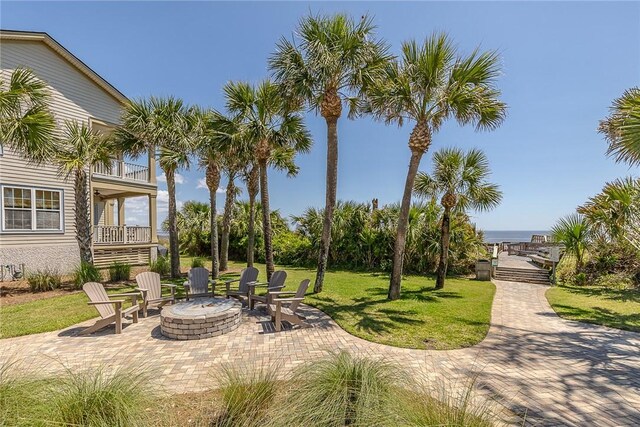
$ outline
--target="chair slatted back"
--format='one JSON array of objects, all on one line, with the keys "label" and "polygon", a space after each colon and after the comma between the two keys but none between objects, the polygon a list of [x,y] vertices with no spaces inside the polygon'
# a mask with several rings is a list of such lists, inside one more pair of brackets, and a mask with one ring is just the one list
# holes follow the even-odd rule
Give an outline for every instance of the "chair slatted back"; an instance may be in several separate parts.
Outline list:
[{"label": "chair slatted back", "polygon": [[253,267],[246,267],[241,273],[239,284],[239,290],[242,292],[247,292],[250,290],[246,283],[252,282],[257,280],[259,272],[257,268]]},{"label": "chair slatted back", "polygon": [[275,271],[272,275],[268,285],[269,288],[280,288],[284,287],[285,282],[287,275],[286,271],[282,270],[278,270],[280,271]]},{"label": "chair slatted back", "polygon": [[[88,282],[83,285],[83,289],[86,294],[91,302],[105,301],[109,301],[108,296],[104,287],[101,283],[93,282]],[[106,318],[115,314],[114,308],[112,304],[100,304],[94,306],[97,310],[102,318]]]},{"label": "chair slatted back", "polygon": [[207,294],[209,291],[209,270],[203,267],[198,267],[196,268],[192,268],[188,273],[188,280],[190,285],[191,293],[194,294]]},{"label": "chair slatted back", "polygon": [[139,287],[143,289],[147,289],[148,291],[147,295],[149,300],[153,300],[160,299],[162,295],[161,288],[161,278],[159,274],[154,272],[144,272],[136,275],[136,281]]},{"label": "chair slatted back", "polygon": [[[304,298],[305,294],[310,283],[310,279],[305,279],[301,281],[297,291],[295,295],[295,298]],[[299,305],[300,305],[301,301],[294,301],[289,305],[290,311],[295,312]]]}]

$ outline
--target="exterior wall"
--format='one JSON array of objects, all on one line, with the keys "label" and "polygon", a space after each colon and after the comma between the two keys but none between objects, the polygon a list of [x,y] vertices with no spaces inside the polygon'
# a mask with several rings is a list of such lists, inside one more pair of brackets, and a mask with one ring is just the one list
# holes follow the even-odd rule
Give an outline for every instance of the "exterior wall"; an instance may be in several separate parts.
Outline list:
[{"label": "exterior wall", "polygon": [[[44,164],[36,167],[28,164],[17,154],[5,147],[0,158],[0,185],[10,185],[58,189],[63,191],[63,232],[22,231],[18,232],[0,232],[0,264],[24,264],[27,270],[50,267],[59,269],[63,272],[76,265],[79,261],[74,222],[74,198],[73,183],[60,177],[55,166],[51,164]],[[0,51],[0,74],[5,82],[14,69],[20,66],[25,66],[33,70],[38,77],[48,83],[51,96],[51,109],[61,130],[65,120],[76,120],[88,123],[90,118],[110,123],[118,123],[121,106],[120,102],[101,88],[44,43],[35,41],[2,40]],[[0,221],[3,221],[2,212],[0,208]]]}]

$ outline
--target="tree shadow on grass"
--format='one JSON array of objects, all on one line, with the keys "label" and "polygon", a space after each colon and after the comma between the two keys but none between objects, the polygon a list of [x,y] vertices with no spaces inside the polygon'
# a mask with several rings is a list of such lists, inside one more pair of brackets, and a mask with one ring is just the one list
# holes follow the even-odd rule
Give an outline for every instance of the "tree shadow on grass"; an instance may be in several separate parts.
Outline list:
[{"label": "tree shadow on grass", "polygon": [[623,314],[601,307],[594,307],[591,309],[584,309],[572,306],[560,304],[555,304],[554,308],[561,316],[577,320],[582,322],[601,325],[636,332],[640,332],[640,313]]},{"label": "tree shadow on grass", "polygon": [[[459,293],[440,290],[437,290],[433,287],[423,286],[417,289],[402,289],[401,293],[400,300],[416,300],[422,302],[440,302],[440,300],[445,298],[458,299],[463,298]],[[384,301],[386,301],[386,296],[389,291],[385,288],[369,288],[365,291],[374,295],[384,295],[385,297]]]},{"label": "tree shadow on grass", "polygon": [[585,286],[563,286],[564,289],[572,293],[585,296],[601,297],[607,300],[625,302],[631,302],[640,303],[640,289],[630,289],[626,288],[620,289],[616,289],[607,287]]}]

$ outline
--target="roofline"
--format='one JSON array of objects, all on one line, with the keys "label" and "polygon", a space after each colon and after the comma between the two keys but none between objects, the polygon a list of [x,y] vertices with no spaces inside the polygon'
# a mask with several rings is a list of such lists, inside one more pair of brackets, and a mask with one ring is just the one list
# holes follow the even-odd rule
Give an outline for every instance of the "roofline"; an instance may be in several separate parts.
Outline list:
[{"label": "roofline", "polygon": [[0,41],[7,40],[32,41],[38,41],[42,42],[61,56],[68,62],[90,79],[118,101],[123,104],[129,101],[127,97],[97,73],[58,42],[45,32],[20,31],[0,29]]}]

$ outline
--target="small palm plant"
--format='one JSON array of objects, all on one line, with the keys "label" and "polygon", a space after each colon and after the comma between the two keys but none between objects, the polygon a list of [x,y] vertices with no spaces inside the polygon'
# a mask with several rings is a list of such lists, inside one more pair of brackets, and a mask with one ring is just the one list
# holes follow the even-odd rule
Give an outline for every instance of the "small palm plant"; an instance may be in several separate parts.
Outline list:
[{"label": "small palm plant", "polygon": [[53,157],[56,147],[54,135],[56,125],[53,116],[48,107],[50,96],[45,82],[37,78],[31,70],[24,68],[18,68],[12,73],[8,82],[0,80],[0,141],[7,147],[18,152],[28,160],[38,163],[49,160]]},{"label": "small palm plant", "polygon": [[608,154],[614,156],[616,160],[626,162],[632,165],[640,165],[640,87],[635,87],[626,91],[621,97],[614,100],[611,110],[610,116],[600,122],[599,131],[604,134],[609,143]]},{"label": "small palm plant", "polygon": [[[283,96],[279,87],[267,80],[254,87],[244,82],[230,82],[224,88],[227,109],[241,124],[241,131],[234,143],[238,145],[238,151],[245,152],[243,147],[248,147],[259,167],[259,186],[261,199],[263,232],[267,280],[275,270],[273,255],[272,231],[268,185],[268,166],[292,163],[295,153],[309,152],[312,142],[311,137],[304,124],[299,108],[292,107]],[[287,154],[288,162],[282,160],[283,152]],[[289,170],[294,167],[289,165]]]},{"label": "small palm plant", "polygon": [[440,255],[437,272],[436,289],[443,289],[448,266],[450,242],[451,218],[452,213],[464,213],[470,209],[478,211],[487,211],[497,206],[502,198],[502,194],[497,185],[490,183],[486,180],[490,172],[489,164],[486,156],[482,151],[475,149],[466,152],[457,148],[445,148],[436,152],[433,157],[434,166],[431,174],[419,173],[415,183],[415,190],[418,195],[439,199],[443,209],[441,222]]},{"label": "small palm plant", "polygon": [[66,178],[73,177],[75,198],[75,215],[76,237],[80,251],[81,262],[92,264],[93,260],[91,247],[92,241],[90,210],[89,178],[88,173],[96,164],[106,168],[111,168],[111,157],[114,149],[112,144],[108,138],[93,131],[85,123],[67,122],[64,137],[55,158],[61,174]]},{"label": "small palm plant", "polygon": [[552,228],[552,236],[555,241],[564,244],[567,253],[576,257],[576,272],[580,271],[583,265],[585,255],[591,236],[591,230],[584,216],[578,213],[574,213],[560,219]]},{"label": "small palm plant", "polygon": [[338,140],[337,123],[342,114],[342,104],[347,101],[351,107],[351,113],[356,113],[364,87],[381,72],[384,66],[391,57],[386,44],[375,39],[375,27],[370,16],[365,15],[358,22],[342,13],[331,16],[309,16],[302,19],[296,32],[298,40],[281,39],[277,46],[277,50],[270,60],[270,67],[277,83],[281,85],[288,98],[295,103],[302,102],[319,113],[325,120],[327,128],[327,164],[326,197],[322,235],[320,243],[317,274],[313,292],[321,292],[329,253],[333,213],[336,204],[338,155]]},{"label": "small palm plant", "polygon": [[459,56],[451,39],[444,33],[431,35],[422,44],[413,40],[402,43],[402,54],[398,61],[389,65],[383,77],[368,86],[366,112],[370,112],[376,119],[402,126],[407,120],[415,123],[408,142],[411,156],[402,199],[394,250],[393,266],[388,297],[393,300],[399,298],[400,292],[410,206],[413,188],[421,158],[431,145],[434,134],[438,132],[446,121],[453,118],[461,125],[473,124],[478,129],[490,130],[499,126],[505,117],[506,105],[499,100],[500,91],[494,85],[500,71],[498,55],[494,51],[481,52],[477,49],[468,56]]}]

